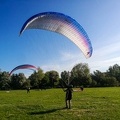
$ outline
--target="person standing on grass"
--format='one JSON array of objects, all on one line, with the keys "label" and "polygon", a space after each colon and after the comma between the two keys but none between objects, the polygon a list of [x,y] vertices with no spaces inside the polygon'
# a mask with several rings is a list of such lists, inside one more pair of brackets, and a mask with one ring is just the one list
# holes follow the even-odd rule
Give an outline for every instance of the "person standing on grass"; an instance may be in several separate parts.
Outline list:
[{"label": "person standing on grass", "polygon": [[27,93],[30,93],[30,87],[27,87]]},{"label": "person standing on grass", "polygon": [[66,90],[63,91],[66,92],[65,102],[66,104],[66,108],[70,108],[69,109],[71,108],[71,104],[72,94],[73,91],[72,86],[68,86]]}]

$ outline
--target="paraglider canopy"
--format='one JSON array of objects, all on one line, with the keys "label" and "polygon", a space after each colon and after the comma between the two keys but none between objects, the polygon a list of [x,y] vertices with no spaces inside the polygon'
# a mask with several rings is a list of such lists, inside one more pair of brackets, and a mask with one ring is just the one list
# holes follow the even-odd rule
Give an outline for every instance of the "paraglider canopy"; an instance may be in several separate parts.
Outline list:
[{"label": "paraglider canopy", "polygon": [[55,12],[42,12],[44,13],[40,13],[33,16],[28,19],[24,24],[21,29],[20,34],[21,35],[25,30],[30,29],[42,29],[51,31],[59,33],[67,37],[68,38],[75,44],[79,47],[85,56],[87,58],[91,57],[93,49],[92,50],[92,46],[89,38],[86,32],[80,24],[74,19],[69,16],[66,15],[61,13]]},{"label": "paraglider canopy", "polygon": [[28,64],[23,64],[25,65],[20,65],[14,68],[9,74],[10,75],[15,71],[21,69],[30,69],[35,71],[39,69],[38,68],[32,65]]}]

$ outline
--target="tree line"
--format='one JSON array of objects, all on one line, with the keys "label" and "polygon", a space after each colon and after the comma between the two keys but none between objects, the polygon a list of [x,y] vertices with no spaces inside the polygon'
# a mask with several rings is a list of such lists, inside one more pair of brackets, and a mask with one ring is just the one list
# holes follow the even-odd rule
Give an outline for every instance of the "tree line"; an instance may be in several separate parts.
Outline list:
[{"label": "tree line", "polygon": [[32,74],[27,78],[25,77],[24,73],[14,74],[13,73],[10,77],[9,74],[9,72],[4,71],[0,71],[0,88],[1,90],[18,89],[25,89],[29,87],[33,89],[41,89],[54,88],[58,88],[65,87],[65,84],[70,84],[74,87],[81,87],[79,86],[88,87],[107,87],[120,86],[120,66],[117,64],[110,66],[106,72],[102,72],[98,70],[97,70],[92,73],[90,73],[90,69],[87,63],[78,63],[73,67],[71,71],[63,71],[59,76],[59,73],[58,72],[54,70],[48,71],[44,73],[42,69],[40,68],[35,72]]}]

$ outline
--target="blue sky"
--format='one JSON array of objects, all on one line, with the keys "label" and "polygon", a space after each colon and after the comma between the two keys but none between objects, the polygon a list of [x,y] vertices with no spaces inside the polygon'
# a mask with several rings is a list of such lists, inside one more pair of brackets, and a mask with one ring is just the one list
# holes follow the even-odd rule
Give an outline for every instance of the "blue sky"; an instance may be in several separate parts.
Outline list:
[{"label": "blue sky", "polygon": [[[0,0],[0,13],[1,17],[0,22],[0,69],[3,71],[10,71],[18,65],[25,64],[30,64],[41,67],[45,72],[51,70],[55,70],[59,72],[66,70],[69,71],[78,63],[88,63],[91,72],[96,71],[94,70],[106,71],[110,65],[111,66],[115,64],[120,64],[120,0],[65,0],[8,0]],[[75,45],[69,40],[65,37],[59,34],[53,32],[42,30],[26,30],[20,37],[19,34],[20,30],[25,21],[32,16],[39,13],[44,12],[50,12],[48,11],[60,12],[72,17],[78,22],[79,22],[86,31],[91,41],[93,48],[93,53],[90,59],[86,59],[77,46]],[[32,72],[27,70],[26,73],[28,75]]]}]

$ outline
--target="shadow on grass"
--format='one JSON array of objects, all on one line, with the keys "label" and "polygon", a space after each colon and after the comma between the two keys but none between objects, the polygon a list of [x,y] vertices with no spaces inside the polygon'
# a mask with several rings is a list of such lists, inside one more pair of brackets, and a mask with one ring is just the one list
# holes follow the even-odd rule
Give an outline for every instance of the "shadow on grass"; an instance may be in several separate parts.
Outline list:
[{"label": "shadow on grass", "polygon": [[56,111],[65,109],[67,108],[60,108],[56,109],[53,109],[41,111],[31,112],[27,113],[30,115],[34,115],[45,114],[56,112]]}]

